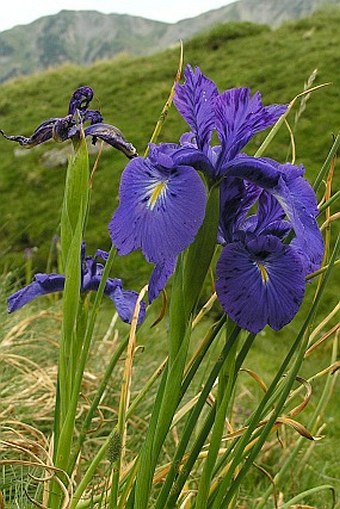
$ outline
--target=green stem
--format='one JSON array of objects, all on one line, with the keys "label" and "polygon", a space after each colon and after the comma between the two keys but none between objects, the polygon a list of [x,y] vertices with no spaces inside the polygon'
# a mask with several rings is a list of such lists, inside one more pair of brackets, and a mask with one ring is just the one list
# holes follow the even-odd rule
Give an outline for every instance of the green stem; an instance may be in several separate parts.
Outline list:
[{"label": "green stem", "polygon": [[86,489],[88,487],[96,472],[96,470],[101,461],[106,457],[111,440],[114,438],[116,432],[116,428],[111,431],[111,432],[91,462],[81,480],[75,491],[71,502],[70,509],[74,509],[80,505],[80,500],[82,495]]},{"label": "green stem", "polygon": [[[156,503],[155,509],[160,509],[166,506],[167,499],[170,495],[170,490],[172,490],[171,498],[169,500],[169,507],[173,507],[175,497],[179,495],[181,487],[185,482],[184,476],[189,474],[191,469],[187,466],[192,463],[186,462],[184,467],[179,475],[179,467],[184,456],[188,443],[192,436],[193,431],[198,422],[201,413],[205,405],[209,394],[222,367],[225,360],[229,354],[237,338],[240,331],[239,327],[235,327],[231,335],[225,345],[218,359],[212,369],[199,397],[198,401],[192,409],[185,425],[180,442],[178,446],[170,469],[166,479]],[[202,431],[199,436],[198,440],[203,444],[207,435]],[[176,494],[173,485],[176,478]],[[210,433],[208,429],[207,434]],[[212,419],[211,426],[213,421]]]},{"label": "green stem", "polygon": [[340,197],[340,190],[335,193],[325,202],[322,205],[319,209],[319,212],[320,214],[325,210],[332,204],[336,202]]},{"label": "green stem", "polygon": [[[325,384],[322,393],[312,417],[309,422],[307,428],[313,434],[315,429],[315,425],[324,409],[326,408],[330,395],[332,392],[332,387],[335,382],[335,375],[329,372],[327,376]],[[292,464],[296,459],[302,448],[305,444],[305,438],[301,437],[297,441],[294,448],[273,479],[273,483],[276,485],[281,481],[286,473],[290,468]],[[268,499],[272,492],[272,487],[269,487],[263,495],[261,502],[257,505],[257,509],[263,509]],[[331,363],[336,362],[338,351],[338,342],[336,337],[332,349]]]},{"label": "green stem", "polygon": [[321,485],[307,490],[301,493],[294,497],[290,500],[282,505],[280,505],[280,509],[288,509],[298,502],[305,499],[306,497],[320,492],[321,491],[330,490],[332,494],[332,507],[335,507],[335,490],[333,486],[331,485]]},{"label": "green stem", "polygon": [[212,476],[220,447],[225,425],[225,419],[227,411],[232,395],[237,376],[235,370],[237,346],[237,341],[235,341],[222,367],[219,377],[218,389],[216,402],[217,408],[216,415],[210,439],[210,444],[207,457],[205,461],[198,488],[196,509],[205,509],[207,504]]},{"label": "green stem", "polygon": [[219,222],[219,186],[215,183],[209,190],[204,221],[194,241],[189,248],[186,254],[183,282],[184,296],[184,303],[188,314],[194,312],[201,294],[204,282],[207,274],[215,251],[218,226]]},{"label": "green stem", "polygon": [[314,191],[317,192],[327,172],[333,158],[336,154],[339,148],[340,144],[340,133],[337,135],[324,163],[321,168],[314,182],[313,187]]},{"label": "green stem", "polygon": [[76,461],[86,437],[94,415],[99,405],[108,383],[112,375],[112,373],[118,362],[127,345],[128,337],[126,337],[118,346],[117,350],[114,353],[107,367],[103,378],[100,384],[86,416],[84,420],[70,458],[67,471],[72,472],[74,468]]},{"label": "green stem", "polygon": [[[59,354],[58,375],[58,385],[56,393],[54,428],[54,463],[56,467],[66,471],[73,435],[74,427],[69,416],[74,410],[70,405],[75,375],[78,363],[78,358],[81,347],[81,339],[76,332],[81,332],[82,324],[78,320],[83,316],[80,304],[81,272],[81,245],[83,237],[88,204],[88,185],[89,169],[87,147],[85,139],[81,136],[73,157],[70,159],[67,172],[65,186],[61,220],[61,240],[62,256],[65,279],[65,283],[63,295],[63,320]],[[49,507],[57,509],[61,504],[62,493],[59,484],[52,480]]]},{"label": "green stem", "polygon": [[71,452],[74,427],[81,384],[90,346],[93,335],[94,327],[100,304],[104,291],[106,282],[111,269],[115,254],[114,248],[111,248],[109,255],[99,287],[96,293],[95,299],[92,311],[82,343],[80,353],[77,359],[77,369],[73,378],[73,385],[67,412],[62,426],[60,431],[60,435],[57,447],[56,458],[57,465],[71,474],[68,468],[73,465],[69,463],[71,458],[73,463]]},{"label": "green stem", "polygon": [[[82,428],[80,432],[78,440],[72,456],[72,464],[76,460],[92,420],[93,415],[96,410],[113,370],[125,349],[130,338],[126,337],[119,346],[106,369],[104,377],[100,385],[86,417]],[[117,432],[117,427],[115,427],[106,439],[93,459],[86,472],[74,495],[75,499],[72,503],[71,507],[81,507],[86,502],[77,502],[91,481],[97,467],[104,457],[107,452],[113,437]],[[156,371],[145,385],[142,390],[130,405],[125,418],[129,419],[134,412],[136,408],[143,400],[151,387],[163,372],[164,364]],[[138,330],[142,331],[143,323]]]},{"label": "green stem", "polygon": [[[299,369],[302,363],[306,345],[308,342],[308,334],[306,333],[312,320],[330,275],[333,264],[336,258],[340,242],[340,236],[339,236],[333,251],[328,270],[325,275],[316,297],[304,323],[297,337],[272,382],[255,413],[246,431],[238,443],[236,447],[232,463],[226,475],[220,484],[211,508],[216,509],[227,506],[244,478],[251,467],[257,455],[261,449],[286,401]],[[250,439],[253,432],[261,419],[263,409],[274,392],[284,372],[295,354],[296,354],[296,359],[279,394],[277,401],[271,415],[266,424],[262,429],[261,433],[250,453],[245,460],[241,469],[235,479],[232,479],[236,468],[241,464],[245,449]]]}]

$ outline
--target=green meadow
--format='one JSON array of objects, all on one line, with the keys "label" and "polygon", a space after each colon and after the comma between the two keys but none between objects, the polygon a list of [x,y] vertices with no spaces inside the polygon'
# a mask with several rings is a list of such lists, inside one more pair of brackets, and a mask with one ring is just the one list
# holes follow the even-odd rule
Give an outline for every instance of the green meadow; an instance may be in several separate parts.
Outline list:
[{"label": "green meadow", "polygon": [[[58,258],[53,239],[58,235],[67,157],[65,144],[48,143],[28,151],[0,137],[0,258],[1,296],[0,389],[0,419],[4,420],[3,441],[9,440],[12,422],[26,422],[40,431],[29,431],[32,440],[41,433],[49,434],[52,423],[53,395],[62,304],[57,296],[41,298],[11,317],[6,314],[6,296],[37,271],[56,270]],[[313,182],[327,156],[339,129],[340,107],[340,10],[325,9],[308,18],[285,24],[276,30],[248,23],[221,25],[184,43],[184,62],[196,66],[216,82],[221,91],[231,87],[248,86],[254,91],[260,90],[264,104],[288,103],[307,86],[324,85],[303,100],[297,102],[288,118],[290,128],[294,135],[293,149],[289,129],[283,126],[265,154],[283,162],[295,156],[296,164],[304,163],[308,180]],[[339,387],[336,383],[337,314],[329,315],[337,304],[339,292],[339,270],[337,266],[313,326],[321,325],[315,336],[315,341],[334,331],[305,359],[300,376],[305,380],[311,379],[312,394],[306,407],[296,418],[317,440],[300,437],[298,429],[286,427],[275,432],[241,489],[239,509],[253,509],[260,503],[262,493],[274,486],[274,496],[266,508],[276,507],[302,492],[321,485],[328,487],[289,506],[296,509],[340,507],[340,468],[339,464],[340,432]],[[65,66],[4,83],[0,87],[0,127],[8,134],[30,135],[38,124],[49,117],[64,116],[67,112],[69,98],[76,88],[85,84],[94,88],[95,96],[91,107],[101,110],[106,122],[117,126],[143,155],[171,88],[179,62],[179,46],[146,58],[122,57],[88,67]],[[279,335],[268,329],[259,334],[245,366],[255,373],[254,377],[244,374],[239,383],[240,393],[235,424],[241,423],[249,407],[261,396],[261,380],[269,384],[312,302],[316,283],[308,288],[306,299],[297,317]],[[110,243],[107,225],[118,203],[119,180],[127,159],[110,147],[103,150],[93,182],[90,219],[87,230],[87,250],[90,255],[99,248],[108,250]],[[79,422],[100,378],[106,360],[129,328],[117,322],[110,326],[114,311],[106,300],[97,327],[84,388],[84,400],[79,411]],[[132,393],[136,393],[166,356],[163,327],[166,318],[139,337]],[[27,477],[24,469],[13,467],[0,470],[0,491],[6,499],[5,507],[29,507],[25,493],[37,499],[43,489]],[[115,260],[113,277],[122,277],[126,287],[142,288],[151,270],[138,252]],[[119,383],[114,378],[105,396],[102,411],[86,450],[85,463],[115,419]],[[176,142],[187,127],[173,106],[169,111],[158,141]],[[143,439],[151,406],[148,401],[131,423],[134,446],[138,448]],[[272,480],[293,450],[298,439],[302,444],[292,464],[277,483]],[[267,134],[262,132],[245,150],[253,155]],[[161,311],[161,301],[152,305],[148,319],[151,326]],[[221,310],[216,303],[204,323],[210,323],[220,316]],[[7,447],[0,449],[0,458],[18,457]],[[36,248],[29,263],[24,258],[28,248]],[[334,176],[333,193],[339,189],[339,176]],[[203,325],[196,330],[197,342],[203,336]],[[106,472],[105,465],[98,472],[97,483]],[[332,223],[332,239],[340,228]],[[170,459],[172,443],[163,455]],[[97,156],[95,152],[90,158],[93,165]]]},{"label": "green meadow", "polygon": [[[200,67],[204,73],[216,82],[221,90],[236,86],[249,86],[253,91],[260,90],[265,104],[288,102],[303,89],[305,83],[314,70],[318,69],[314,85],[331,82],[328,86],[314,93],[309,100],[296,128],[296,162],[305,164],[308,178],[313,180],[327,154],[339,125],[340,107],[339,94],[339,26],[340,14],[338,10],[324,12],[273,31],[266,27],[246,23],[221,26],[186,43],[184,47],[185,63]],[[6,83],[1,86],[0,103],[0,126],[7,134],[21,134],[29,136],[41,121],[53,116],[62,116],[66,113],[70,96],[79,85],[88,84],[94,89],[96,95],[91,107],[100,109],[106,122],[118,126],[128,139],[143,153],[168,95],[178,66],[179,48],[175,48],[151,57],[140,59],[123,59],[101,62],[90,68],[64,67]],[[38,247],[32,264],[39,270],[44,271],[53,236],[58,233],[58,222],[66,164],[52,168],[44,166],[46,152],[66,150],[64,146],[49,143],[29,151],[21,150],[14,144],[0,139],[1,159],[0,187],[2,199],[0,205],[1,222],[0,237],[1,266],[8,271],[22,267],[24,248]],[[92,205],[94,210],[88,232],[89,251],[108,247],[109,239],[106,227],[117,204],[117,193],[121,171],[126,163],[124,156],[109,149],[104,151],[95,179]],[[177,141],[186,126],[173,107],[161,132],[159,141]],[[286,157],[290,139],[288,131],[283,129],[266,155],[281,159]],[[123,278],[130,277],[130,264],[123,260],[118,266]],[[293,127],[297,108],[289,116]],[[259,145],[266,134],[260,134],[255,140]],[[136,267],[134,259],[134,272],[145,269]],[[253,145],[248,152],[253,153],[257,148]]]}]

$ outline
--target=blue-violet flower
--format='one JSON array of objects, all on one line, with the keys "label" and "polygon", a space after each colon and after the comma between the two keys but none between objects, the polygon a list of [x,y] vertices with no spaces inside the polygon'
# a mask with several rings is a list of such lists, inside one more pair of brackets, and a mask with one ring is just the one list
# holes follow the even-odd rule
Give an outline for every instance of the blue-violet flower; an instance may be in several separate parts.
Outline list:
[{"label": "blue-violet flower", "polygon": [[[65,283],[65,275],[52,273],[48,274],[37,273],[34,277],[33,282],[11,295],[8,299],[8,309],[9,313],[16,311],[37,297],[44,295],[63,291]],[[113,278],[108,278],[105,285],[104,294],[110,298],[113,302],[121,319],[125,322],[131,323],[138,295],[135,291],[125,290],[123,288],[121,279]],[[84,292],[98,290],[103,274],[104,268],[103,264],[97,262],[98,258],[106,260],[108,255],[107,251],[99,250],[96,252],[94,257],[85,256],[85,244],[83,242],[81,252],[81,291]],[[145,303],[142,301],[138,321],[139,325],[144,320],[145,314]]]},{"label": "blue-violet flower", "polygon": [[[216,290],[223,308],[237,324],[256,334],[267,324],[278,330],[293,318],[301,304],[305,287],[305,276],[320,268],[323,254],[323,241],[316,219],[318,212],[314,191],[304,177],[304,167],[290,164],[281,164],[271,159],[251,157],[240,152],[255,134],[273,125],[287,109],[286,105],[263,106],[259,92],[252,96],[249,88],[236,88],[219,93],[215,83],[203,75],[201,71],[187,66],[185,73],[185,83],[176,87],[174,103],[192,131],[181,136],[179,144],[164,143],[150,148],[150,155],[145,159],[137,158],[129,163],[123,173],[120,189],[120,204],[109,225],[111,239],[121,255],[140,248],[148,261],[156,263],[149,285],[149,300],[153,300],[160,292],[173,272],[178,254],[192,243],[204,219],[206,200],[205,179],[208,186],[212,183],[220,185],[220,203],[221,215],[218,239],[224,246],[216,270],[217,275]],[[216,132],[219,144],[212,144],[212,135]],[[258,203],[257,214],[249,215],[250,211]]]}]

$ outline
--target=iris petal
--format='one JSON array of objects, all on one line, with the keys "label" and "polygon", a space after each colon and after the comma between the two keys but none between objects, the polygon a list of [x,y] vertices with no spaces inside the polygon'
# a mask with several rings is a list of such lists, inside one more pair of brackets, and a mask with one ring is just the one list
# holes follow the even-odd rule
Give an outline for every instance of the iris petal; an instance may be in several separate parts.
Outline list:
[{"label": "iris petal", "polygon": [[87,86],[82,86],[77,89],[73,94],[70,100],[68,113],[72,115],[78,110],[83,111],[87,109],[90,103],[93,98],[93,91],[91,87]]},{"label": "iris petal", "polygon": [[85,136],[92,136],[95,140],[98,138],[109,144],[122,152],[129,158],[137,156],[137,152],[135,148],[131,143],[126,140],[120,130],[116,127],[109,124],[101,123],[97,123],[89,126],[84,129]]},{"label": "iris petal", "polygon": [[215,103],[216,123],[217,130],[223,147],[223,158],[230,160],[235,157],[254,135],[259,132],[274,124],[278,119],[287,109],[287,105],[278,105],[264,106],[262,102],[260,93],[258,91],[252,96],[249,88],[234,88],[224,92],[218,96]]},{"label": "iris petal", "polygon": [[120,204],[109,225],[109,229],[112,241],[118,250],[119,254],[123,255],[140,248],[149,262],[161,262],[166,259],[173,259],[193,241],[203,221],[206,201],[205,187],[201,179],[194,169],[190,167],[182,166],[172,169],[152,165],[148,159],[136,158],[129,163],[123,173],[119,190]]},{"label": "iris petal", "polygon": [[17,142],[22,146],[26,148],[31,148],[51,139],[52,137],[55,124],[61,120],[64,120],[61,118],[50,118],[41,123],[34,131],[30,137],[26,137],[21,135],[7,135],[2,129],[0,132],[7,140]]},{"label": "iris petal", "polygon": [[223,308],[230,317],[239,325],[249,331],[256,334],[268,324],[275,330],[279,330],[293,319],[303,300],[305,285],[301,259],[292,247],[283,244],[275,236],[260,236],[246,243],[238,242],[232,243],[223,248],[216,270],[217,275],[216,292]]},{"label": "iris petal", "polygon": [[230,177],[221,181],[220,190],[220,237],[219,242],[222,243],[234,241],[234,235],[236,231],[242,228],[242,225],[248,212],[257,200],[262,190],[257,186],[251,184],[243,180],[232,177]]},{"label": "iris petal", "polygon": [[[133,316],[138,296],[138,293],[133,291],[125,291],[119,286],[114,287],[113,285],[110,291],[110,281],[108,281],[108,284],[105,290],[105,294],[114,302],[117,311],[120,317],[124,322],[131,323]],[[145,303],[141,301],[139,314],[137,323],[140,324],[142,323],[145,317],[146,311]]]},{"label": "iris petal", "polygon": [[[63,291],[65,282],[65,276],[58,274],[40,274],[35,275],[33,282],[24,288],[11,295],[8,299],[8,312],[10,313],[19,309],[37,297],[51,293]],[[104,292],[114,303],[121,319],[126,322],[131,322],[138,294],[133,291],[123,291],[121,279],[113,278],[108,278],[105,285]],[[85,257],[85,242],[83,242],[81,248],[82,273],[81,292],[92,291],[97,291],[100,285],[104,269],[103,265],[97,262],[97,260],[89,256]],[[142,301],[138,321],[138,325],[144,320],[146,311],[145,303]],[[95,256],[100,256],[104,259],[107,258],[108,253],[99,249]]]},{"label": "iris petal", "polygon": [[151,275],[149,282],[149,288],[148,292],[149,302],[153,302],[165,287],[168,280],[174,272],[176,264],[176,259],[167,259],[163,261],[158,263],[157,263]]},{"label": "iris petal", "polygon": [[62,291],[64,288],[65,279],[63,275],[55,274],[42,274],[40,273],[35,275],[34,281],[24,288],[11,295],[8,299],[8,312],[11,313],[21,308],[34,299],[40,296],[56,292]]},{"label": "iris petal", "polygon": [[225,167],[225,175],[233,176],[250,181],[268,191],[277,200],[287,216],[296,235],[292,243],[298,250],[303,261],[305,275],[318,269],[322,261],[324,246],[322,236],[316,218],[318,212],[315,194],[309,183],[303,177],[303,168],[288,164],[281,165],[276,161],[266,158],[256,158],[249,156],[239,155]]},{"label": "iris petal", "polygon": [[215,83],[202,74],[199,68],[193,69],[188,65],[184,71],[185,83],[182,85],[176,84],[176,91],[174,99],[174,103],[179,112],[189,125],[195,135],[198,148],[204,151],[210,141],[212,132],[215,126],[214,103],[215,99],[218,95],[218,91]]}]

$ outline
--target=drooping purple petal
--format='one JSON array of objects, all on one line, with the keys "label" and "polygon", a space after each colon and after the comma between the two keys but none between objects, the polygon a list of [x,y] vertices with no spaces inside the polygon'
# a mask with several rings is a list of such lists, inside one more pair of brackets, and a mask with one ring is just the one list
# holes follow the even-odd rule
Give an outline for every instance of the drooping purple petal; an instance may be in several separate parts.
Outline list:
[{"label": "drooping purple petal", "polygon": [[252,96],[249,88],[234,88],[224,92],[218,96],[215,102],[216,126],[219,137],[223,147],[223,160],[228,161],[234,158],[255,134],[274,124],[287,109],[287,105],[278,105],[264,106],[262,102],[260,93],[258,91]]},{"label": "drooping purple petal", "polygon": [[152,303],[157,297],[160,293],[165,287],[168,280],[174,272],[176,265],[176,259],[167,259],[157,263],[152,273],[149,281],[148,294],[149,302]]},{"label": "drooping purple petal", "polygon": [[[32,300],[39,296],[64,290],[65,276],[58,274],[43,274],[39,273],[34,278],[33,282],[24,288],[11,295],[8,299],[8,312],[10,313],[19,309]],[[121,279],[113,278],[108,278],[105,284],[104,292],[116,305],[117,311],[122,320],[126,322],[131,322],[136,301],[138,294],[133,291],[123,291]],[[81,249],[81,284],[80,291],[85,292],[98,290],[103,276],[104,266],[95,259],[89,256],[85,257],[85,242],[82,242]],[[145,303],[142,302],[138,322],[139,325],[144,319],[146,310]],[[106,251],[98,250],[95,255],[102,258],[106,261],[108,254]]]},{"label": "drooping purple petal", "polygon": [[57,118],[50,118],[41,123],[34,131],[30,137],[26,137],[21,135],[7,135],[4,131],[0,129],[0,132],[7,140],[17,142],[22,146],[26,148],[31,148],[38,145],[43,143],[51,139],[53,134],[53,130],[56,123],[63,119]]},{"label": "drooping purple petal", "polygon": [[238,325],[255,334],[264,328],[268,324],[275,330],[279,330],[293,319],[303,300],[305,285],[301,259],[292,247],[282,244],[280,240],[273,236],[259,236],[245,243],[237,242],[229,244],[223,248],[216,270],[217,277],[216,290],[219,299],[224,310]]},{"label": "drooping purple petal", "polygon": [[205,186],[196,171],[192,167],[182,166],[167,168],[151,164],[150,160],[139,157],[130,161],[123,173],[119,189],[120,204],[109,225],[109,229],[112,242],[118,250],[119,254],[123,255],[140,248],[149,262],[161,262],[166,259],[173,259],[193,241],[203,221],[205,211],[206,197]]},{"label": "drooping purple petal", "polygon": [[95,143],[98,138],[124,153],[128,158],[132,158],[137,156],[137,152],[135,147],[131,143],[126,140],[120,130],[116,127],[109,124],[101,123],[97,123],[89,126],[84,129],[85,136],[92,136]]},{"label": "drooping purple petal", "polygon": [[176,84],[176,91],[174,99],[174,103],[179,112],[186,121],[192,130],[196,138],[197,145],[200,150],[205,150],[210,141],[212,132],[215,126],[214,103],[218,93],[215,83],[202,74],[199,68],[193,69],[188,65],[184,71],[185,83],[182,85]]},{"label": "drooping purple petal", "polygon": [[65,279],[63,275],[55,274],[45,274],[39,273],[36,274],[32,283],[11,295],[8,299],[8,312],[11,313],[19,309],[37,297],[48,294],[62,291],[64,288]]},{"label": "drooping purple petal", "polygon": [[[133,316],[138,296],[137,292],[133,291],[126,291],[122,289],[122,287],[113,283],[114,280],[109,279],[107,283],[104,293],[114,302],[117,311],[120,317],[124,322],[131,323]],[[137,323],[141,324],[145,318],[146,310],[145,302],[141,301],[139,313]]]}]

